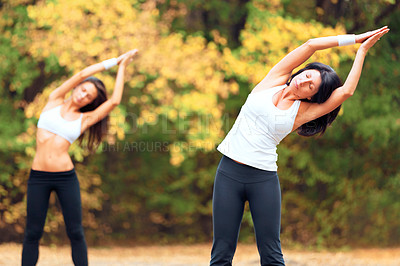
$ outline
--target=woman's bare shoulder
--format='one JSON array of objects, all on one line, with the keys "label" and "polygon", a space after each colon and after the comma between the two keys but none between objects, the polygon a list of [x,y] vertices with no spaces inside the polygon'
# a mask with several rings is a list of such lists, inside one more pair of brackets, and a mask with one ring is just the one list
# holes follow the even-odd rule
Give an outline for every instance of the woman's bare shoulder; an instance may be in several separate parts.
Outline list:
[{"label": "woman's bare shoulder", "polygon": [[59,99],[55,100],[48,101],[42,111],[42,113],[46,111],[50,110],[58,106],[63,104],[64,102],[63,100]]},{"label": "woman's bare shoulder", "polygon": [[266,81],[262,80],[259,84],[256,85],[252,91],[252,93],[255,93],[267,90],[269,90],[276,87],[286,85],[285,83],[274,81]]}]

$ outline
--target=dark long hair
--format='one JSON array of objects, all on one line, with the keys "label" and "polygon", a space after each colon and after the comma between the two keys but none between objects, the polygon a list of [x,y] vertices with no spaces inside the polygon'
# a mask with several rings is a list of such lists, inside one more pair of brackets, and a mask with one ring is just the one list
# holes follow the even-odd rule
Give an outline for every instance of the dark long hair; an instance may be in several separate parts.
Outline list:
[{"label": "dark long hair", "polygon": [[[303,101],[321,104],[329,98],[333,91],[343,85],[339,77],[336,73],[330,66],[318,62],[314,62],[307,65],[302,69],[292,75],[287,84],[288,86],[293,78],[304,71],[312,69],[316,70],[320,72],[321,79],[321,83],[318,92],[309,99],[311,100],[305,99],[301,100]],[[308,122],[302,125],[297,129],[297,133],[302,136],[312,136],[318,134],[321,136],[325,133],[327,127],[332,124],[335,119],[340,111],[341,105],[332,111],[318,118]]]},{"label": "dark long hair", "polygon": [[[93,152],[100,144],[103,138],[107,134],[108,128],[108,114],[107,116],[92,126],[82,134],[79,138],[79,144],[81,145],[85,137],[87,136],[87,147],[90,152]],[[94,110],[103,103],[107,100],[106,90],[104,83],[99,79],[95,77],[88,77],[79,84],[82,84],[88,82],[92,83],[96,87],[98,95],[91,103],[79,109],[82,113]]]}]

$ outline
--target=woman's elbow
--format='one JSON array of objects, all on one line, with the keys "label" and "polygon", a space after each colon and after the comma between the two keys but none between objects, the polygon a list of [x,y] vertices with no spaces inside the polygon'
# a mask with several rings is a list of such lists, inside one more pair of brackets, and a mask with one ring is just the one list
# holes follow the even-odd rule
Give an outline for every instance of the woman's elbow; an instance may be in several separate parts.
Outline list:
[{"label": "woman's elbow", "polygon": [[89,77],[90,75],[90,73],[86,68],[77,73],[78,77],[82,80],[83,80]]},{"label": "woman's elbow", "polygon": [[111,99],[111,102],[110,100],[112,107],[113,108],[114,108],[120,104],[121,100],[119,99]]},{"label": "woman's elbow", "polygon": [[308,39],[303,45],[309,50],[313,51],[314,53],[317,50],[316,47],[314,39]]},{"label": "woman's elbow", "polygon": [[346,89],[348,90],[343,90],[342,92],[342,96],[346,99],[354,95],[354,90],[350,89]]}]

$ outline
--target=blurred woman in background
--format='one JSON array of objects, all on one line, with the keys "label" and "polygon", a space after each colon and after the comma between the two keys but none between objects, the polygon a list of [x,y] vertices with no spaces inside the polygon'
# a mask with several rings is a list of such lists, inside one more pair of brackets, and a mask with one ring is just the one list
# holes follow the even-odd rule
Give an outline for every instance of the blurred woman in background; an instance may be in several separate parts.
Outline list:
[{"label": "blurred woman in background", "polygon": [[[87,134],[87,146],[89,150],[94,150],[101,142],[103,137],[107,132],[108,114],[120,103],[124,86],[124,77],[126,66],[130,63],[137,52],[136,49],[114,58],[87,67],[73,76],[51,93],[38,121],[36,141],[36,152],[33,162],[28,182],[27,197],[27,217],[22,255],[22,265],[36,265],[39,253],[39,241],[42,236],[48,208],[50,193],[55,190],[61,206],[67,233],[71,243],[73,261],[75,265],[88,265],[87,250],[82,224],[82,213],[79,183],[75,172],[73,163],[68,153],[69,146],[79,137],[80,145]],[[91,76],[119,64],[114,90],[111,98],[107,99],[105,86],[102,81]],[[71,96],[65,101],[65,95],[72,90]]]}]

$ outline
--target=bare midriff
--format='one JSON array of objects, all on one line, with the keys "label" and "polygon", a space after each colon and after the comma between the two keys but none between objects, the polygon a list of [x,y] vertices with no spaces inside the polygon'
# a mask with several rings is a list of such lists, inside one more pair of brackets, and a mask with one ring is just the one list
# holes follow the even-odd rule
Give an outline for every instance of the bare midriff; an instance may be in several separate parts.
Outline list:
[{"label": "bare midriff", "polygon": [[74,167],[73,163],[68,153],[68,151],[70,144],[67,140],[60,136],[50,132],[44,129],[39,128],[37,129],[36,148],[36,153],[32,165],[33,170],[53,172],[65,171],[72,170]]}]

